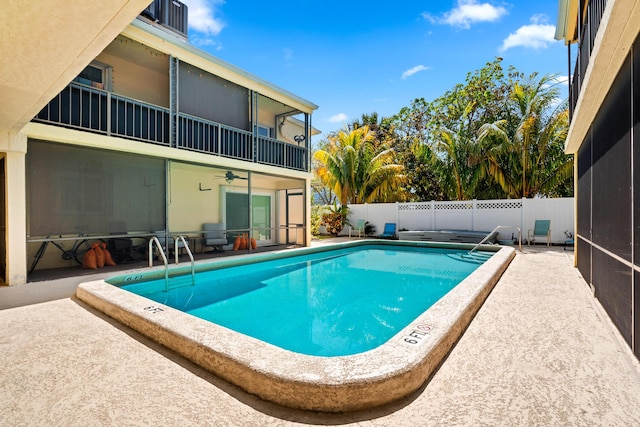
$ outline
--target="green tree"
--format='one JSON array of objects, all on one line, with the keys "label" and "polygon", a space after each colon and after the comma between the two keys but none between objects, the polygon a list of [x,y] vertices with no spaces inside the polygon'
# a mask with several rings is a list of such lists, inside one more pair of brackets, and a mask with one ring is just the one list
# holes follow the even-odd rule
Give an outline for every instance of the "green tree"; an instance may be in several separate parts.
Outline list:
[{"label": "green tree", "polygon": [[548,75],[540,78],[534,73],[527,80],[514,82],[510,95],[511,107],[507,118],[484,124],[479,131],[479,142],[482,147],[482,153],[476,156],[475,162],[504,192],[507,197],[561,196],[572,195],[573,159],[562,151],[569,127],[568,111],[564,103],[554,108],[559,92],[553,84],[556,76]]},{"label": "green tree", "polygon": [[[328,185],[315,173],[311,181],[312,201],[312,205],[317,204],[326,206],[327,205],[333,205],[337,200],[335,193],[333,191],[333,187]],[[321,166],[319,162],[315,157],[315,151],[322,150],[328,150],[330,145],[329,141],[327,139],[323,139],[318,144],[317,148],[315,149],[311,159],[312,165],[312,170],[316,172]]]},{"label": "green tree", "polygon": [[[508,82],[505,77],[500,58],[497,58],[476,72],[468,73],[465,84],[459,84],[431,102],[427,102],[424,98],[415,99],[410,107],[404,108],[394,118],[394,125],[399,139],[404,142],[396,145],[399,159],[406,167],[411,194],[420,194],[422,200],[454,199],[458,200],[478,197],[477,191],[486,189],[481,172],[471,164],[470,160],[476,147],[477,131],[485,120],[497,120],[503,114],[508,93]],[[511,69],[509,76],[517,74]],[[414,166],[420,164],[419,168]]]},{"label": "green tree", "polygon": [[[512,67],[505,72],[501,66],[502,58],[497,58],[479,70],[469,73],[464,84],[459,84],[430,103],[419,97],[395,116],[392,122],[396,139],[395,146],[401,164],[405,165],[410,194],[420,194],[422,200],[437,199],[481,199],[511,197],[558,196],[572,195],[571,177],[573,170],[572,158],[563,153],[563,145],[568,128],[568,113],[564,104],[554,108],[558,101],[558,89],[554,84],[554,75],[538,78],[536,73],[527,77]],[[429,186],[429,180],[438,184]]]},{"label": "green tree", "polygon": [[397,191],[404,180],[403,167],[395,162],[395,151],[384,144],[378,144],[375,134],[365,125],[356,129],[340,131],[335,135],[329,137],[329,143],[326,148],[317,150],[314,154],[314,159],[318,161],[315,174],[327,187],[332,189],[341,204],[390,201],[395,201],[398,197]]}]

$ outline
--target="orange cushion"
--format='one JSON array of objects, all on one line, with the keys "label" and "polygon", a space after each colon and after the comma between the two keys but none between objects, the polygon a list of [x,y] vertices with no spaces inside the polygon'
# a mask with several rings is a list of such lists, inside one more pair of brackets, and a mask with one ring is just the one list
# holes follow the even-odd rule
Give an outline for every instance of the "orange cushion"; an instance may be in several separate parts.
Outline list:
[{"label": "orange cushion", "polygon": [[105,257],[104,253],[100,247],[98,243],[93,243],[92,247],[95,252],[96,256],[96,264],[98,268],[103,268],[105,264]]},{"label": "orange cushion", "polygon": [[83,261],[82,264],[83,268],[88,269],[97,269],[97,263],[96,254],[92,247],[83,257]]},{"label": "orange cushion", "polygon": [[102,251],[104,255],[104,264],[108,266],[115,266],[116,264],[112,257],[111,253],[110,253],[106,247],[106,243],[102,243],[101,246]]}]

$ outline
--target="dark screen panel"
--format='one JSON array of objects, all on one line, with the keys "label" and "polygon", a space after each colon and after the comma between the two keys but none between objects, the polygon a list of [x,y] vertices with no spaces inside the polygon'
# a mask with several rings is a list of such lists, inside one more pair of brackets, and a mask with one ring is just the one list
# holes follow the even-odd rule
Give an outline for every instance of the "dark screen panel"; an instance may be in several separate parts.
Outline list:
[{"label": "dark screen panel", "polygon": [[631,66],[630,57],[627,58],[598,113],[593,127],[592,144],[593,161],[592,174],[592,197],[594,201],[592,205],[592,240],[596,244],[631,262],[632,247],[631,208],[631,98]]},{"label": "dark screen panel", "polygon": [[591,166],[592,162],[591,147],[591,129],[585,139],[578,152],[577,161],[578,172],[577,199],[577,233],[586,239],[591,239],[591,186]]},{"label": "dark screen panel", "polygon": [[587,283],[591,283],[591,254],[592,248],[590,244],[586,241],[582,239],[578,238],[576,241],[577,246],[576,250],[577,256],[577,267],[584,279]]},{"label": "dark screen panel", "polygon": [[249,113],[249,93],[248,89],[181,61],[179,71],[179,111],[185,113],[244,130],[250,130]]},{"label": "dark screen panel", "polygon": [[592,283],[595,289],[595,295],[598,299],[630,347],[632,343],[632,268],[624,264],[604,253],[596,248],[592,248],[593,267],[592,272]]},{"label": "dark screen panel", "polygon": [[131,154],[33,140],[29,140],[27,158],[28,181],[27,186],[29,236],[34,237],[85,234],[106,234],[118,232],[161,230],[165,228],[166,169],[164,160]]},{"label": "dark screen panel", "polygon": [[[633,127],[634,131],[633,136],[633,161],[634,169],[633,184],[634,210],[633,214],[635,227],[634,234],[634,264],[640,264],[640,35],[636,40],[633,47],[633,91],[632,97],[633,107]],[[636,335],[640,334],[640,330],[636,330]],[[640,317],[640,313],[636,317]]]}]

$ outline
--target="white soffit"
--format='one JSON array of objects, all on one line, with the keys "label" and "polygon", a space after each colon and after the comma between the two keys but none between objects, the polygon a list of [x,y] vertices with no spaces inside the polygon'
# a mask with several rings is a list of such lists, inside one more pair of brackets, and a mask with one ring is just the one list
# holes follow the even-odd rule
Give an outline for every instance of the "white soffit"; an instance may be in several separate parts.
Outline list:
[{"label": "white soffit", "polygon": [[17,132],[27,123],[124,29],[131,23],[142,10],[150,4],[151,0],[89,0],[37,1],[3,0],[0,9],[0,56],[3,60],[0,66],[0,133]]}]

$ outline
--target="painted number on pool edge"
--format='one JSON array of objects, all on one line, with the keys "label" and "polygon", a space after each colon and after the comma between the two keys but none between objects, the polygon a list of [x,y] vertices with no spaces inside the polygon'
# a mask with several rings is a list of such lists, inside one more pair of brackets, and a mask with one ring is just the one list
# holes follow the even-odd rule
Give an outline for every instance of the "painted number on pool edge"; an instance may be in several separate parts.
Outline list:
[{"label": "painted number on pool edge", "polygon": [[143,310],[152,313],[156,313],[164,311],[162,308],[155,306],[151,306],[143,308]]},{"label": "painted number on pool edge", "polygon": [[415,329],[410,332],[407,337],[404,338],[404,341],[410,344],[417,344],[421,342],[423,338],[427,335],[434,329],[434,325],[422,324],[415,325]]}]

